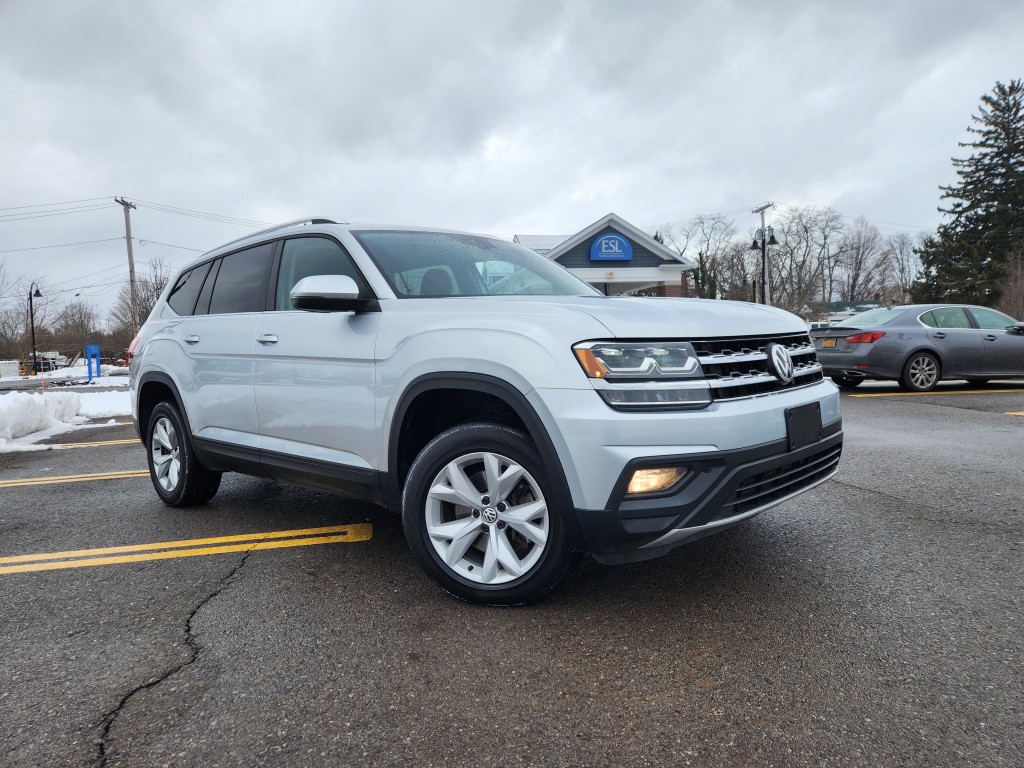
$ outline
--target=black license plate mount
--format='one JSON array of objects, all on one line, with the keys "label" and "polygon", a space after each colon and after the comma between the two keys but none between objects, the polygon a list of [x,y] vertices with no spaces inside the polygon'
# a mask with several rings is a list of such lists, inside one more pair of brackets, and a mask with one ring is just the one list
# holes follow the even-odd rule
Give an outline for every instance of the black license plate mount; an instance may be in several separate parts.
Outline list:
[{"label": "black license plate mount", "polygon": [[820,402],[813,402],[804,405],[786,409],[785,414],[788,442],[788,450],[793,451],[822,439],[822,424]]}]

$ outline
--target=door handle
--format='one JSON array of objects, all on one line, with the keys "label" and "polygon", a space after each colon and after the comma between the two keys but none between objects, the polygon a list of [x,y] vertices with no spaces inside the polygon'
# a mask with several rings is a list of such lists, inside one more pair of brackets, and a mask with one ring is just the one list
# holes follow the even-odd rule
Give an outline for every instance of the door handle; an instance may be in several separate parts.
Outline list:
[{"label": "door handle", "polygon": [[194,345],[200,341],[200,337],[197,335],[190,335],[183,338],[184,342],[190,345]]},{"label": "door handle", "polygon": [[944,339],[946,338],[946,334],[941,332],[933,333],[933,337],[939,339]]},{"label": "door handle", "polygon": [[992,334],[987,334],[989,335],[984,336],[984,339],[988,341],[996,341],[998,337],[997,336]]},{"label": "door handle", "polygon": [[265,345],[269,345],[274,344],[278,342],[278,336],[274,334],[264,334],[257,337],[258,343]]}]

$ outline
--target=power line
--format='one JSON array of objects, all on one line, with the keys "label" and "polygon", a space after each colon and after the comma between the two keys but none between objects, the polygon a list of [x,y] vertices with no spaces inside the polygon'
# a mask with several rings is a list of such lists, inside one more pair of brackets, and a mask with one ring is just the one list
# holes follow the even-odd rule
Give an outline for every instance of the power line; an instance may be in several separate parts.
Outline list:
[{"label": "power line", "polygon": [[136,238],[136,240],[142,247],[150,243],[199,253],[204,253],[205,251],[201,249],[196,249],[178,245],[164,243],[150,239]]},{"label": "power line", "polygon": [[8,253],[67,247],[97,243],[123,240],[123,237],[116,237],[110,238],[72,243],[48,245],[31,247],[0,250],[0,253]]},{"label": "power line", "polygon": [[40,211],[24,214],[0,214],[0,223],[41,218],[85,212],[93,211],[112,207],[109,203],[100,205],[84,206],[80,207],[49,211]]},{"label": "power line", "polygon": [[269,226],[271,223],[250,219],[190,209],[150,201],[136,200],[135,201],[139,206],[167,213],[238,225],[250,227]]},{"label": "power line", "polygon": [[86,199],[53,203],[31,205],[10,207],[0,208],[0,211],[13,210],[20,210],[32,208],[48,208],[87,202],[91,202],[108,199],[108,197],[99,197]]}]

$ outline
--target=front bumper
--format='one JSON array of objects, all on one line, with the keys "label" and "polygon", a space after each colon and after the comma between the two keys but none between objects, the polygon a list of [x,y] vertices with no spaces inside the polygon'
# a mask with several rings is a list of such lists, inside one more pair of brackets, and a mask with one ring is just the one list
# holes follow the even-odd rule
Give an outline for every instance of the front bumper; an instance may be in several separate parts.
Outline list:
[{"label": "front bumper", "polygon": [[[840,420],[823,427],[822,439],[790,452],[786,439],[745,449],[681,456],[660,456],[634,460],[625,467],[604,510],[576,510],[576,516],[588,550],[601,562],[618,563],[648,559],[662,555],[680,544],[717,532],[779,504],[829,479],[836,473],[842,449],[843,435]],[[624,491],[634,470],[643,466],[672,466],[685,466],[689,471],[681,486],[657,497],[629,498]]]}]

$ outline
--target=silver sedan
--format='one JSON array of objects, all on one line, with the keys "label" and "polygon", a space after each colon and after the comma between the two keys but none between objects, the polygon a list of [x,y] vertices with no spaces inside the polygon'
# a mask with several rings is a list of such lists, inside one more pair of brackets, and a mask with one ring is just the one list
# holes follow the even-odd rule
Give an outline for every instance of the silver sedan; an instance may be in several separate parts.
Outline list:
[{"label": "silver sedan", "polygon": [[819,361],[827,374],[842,388],[855,387],[867,379],[896,380],[907,391],[929,391],[941,380],[960,378],[981,384],[991,379],[1024,376],[1024,323],[989,308],[965,305],[929,304],[875,309],[848,318],[828,328],[811,331]]}]

